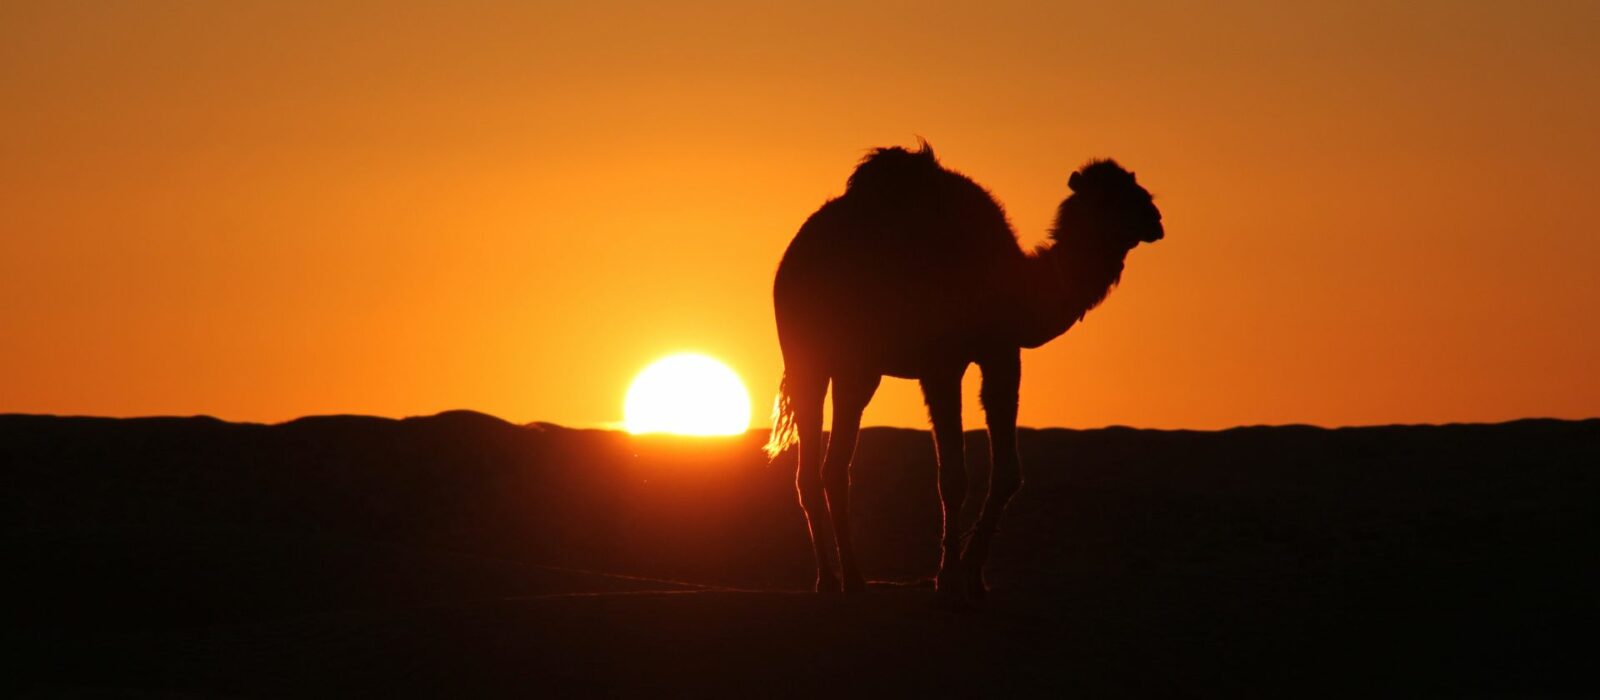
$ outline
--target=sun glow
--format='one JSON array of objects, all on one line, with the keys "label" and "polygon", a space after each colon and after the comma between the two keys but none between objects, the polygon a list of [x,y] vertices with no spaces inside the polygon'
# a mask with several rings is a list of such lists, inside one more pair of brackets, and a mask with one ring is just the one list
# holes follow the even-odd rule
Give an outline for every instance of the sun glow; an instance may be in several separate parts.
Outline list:
[{"label": "sun glow", "polygon": [[719,361],[700,354],[677,354],[658,360],[639,373],[628,390],[624,405],[624,427],[632,434],[657,433],[704,436],[741,434],[748,429],[751,409],[748,394],[738,375]]}]

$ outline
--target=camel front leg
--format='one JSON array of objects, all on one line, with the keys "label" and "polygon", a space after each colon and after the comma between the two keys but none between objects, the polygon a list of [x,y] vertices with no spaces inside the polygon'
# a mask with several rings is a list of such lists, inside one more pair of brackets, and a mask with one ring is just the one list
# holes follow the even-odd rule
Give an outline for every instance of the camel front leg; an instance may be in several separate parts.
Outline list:
[{"label": "camel front leg", "polygon": [[983,381],[980,396],[985,411],[991,451],[991,468],[989,493],[982,511],[968,539],[961,561],[968,574],[968,595],[980,599],[987,591],[983,578],[983,569],[987,561],[991,541],[1010,499],[1020,488],[1022,481],[1016,441],[1020,375],[1020,351],[1013,351],[980,364]]},{"label": "camel front leg", "polygon": [[925,377],[920,382],[933,430],[938,470],[938,487],[942,510],[941,560],[935,584],[939,594],[960,596],[965,583],[960,564],[960,533],[958,520],[963,510],[967,491],[967,474],[964,459],[964,440],[961,410],[961,380],[965,370],[964,365],[951,371]]},{"label": "camel front leg", "polygon": [[849,592],[865,590],[865,582],[856,564],[850,520],[850,467],[857,441],[862,413],[878,387],[881,378],[878,374],[864,375],[842,376],[833,378],[833,420],[828,449],[822,472],[835,539],[837,543],[843,591]]}]

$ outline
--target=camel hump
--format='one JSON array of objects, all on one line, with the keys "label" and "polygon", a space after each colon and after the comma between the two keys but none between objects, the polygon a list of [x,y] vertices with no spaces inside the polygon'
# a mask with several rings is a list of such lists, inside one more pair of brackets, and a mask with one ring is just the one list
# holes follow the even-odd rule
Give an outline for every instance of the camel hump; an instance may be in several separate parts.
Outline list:
[{"label": "camel hump", "polygon": [[931,147],[926,141],[921,141],[919,149],[914,151],[901,147],[882,147],[874,149],[864,157],[848,180],[847,190],[851,192],[914,188],[932,178],[936,178],[945,171],[937,160]]}]

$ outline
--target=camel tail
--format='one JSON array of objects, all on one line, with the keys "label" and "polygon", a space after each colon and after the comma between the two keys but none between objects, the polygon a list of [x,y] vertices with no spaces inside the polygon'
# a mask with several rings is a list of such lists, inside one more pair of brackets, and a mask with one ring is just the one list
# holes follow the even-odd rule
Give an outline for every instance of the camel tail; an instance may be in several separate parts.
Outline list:
[{"label": "camel tail", "polygon": [[799,433],[792,396],[789,391],[787,373],[780,383],[779,390],[774,402],[772,418],[773,424],[768,442],[764,449],[770,461],[774,460],[789,447],[799,441]]}]

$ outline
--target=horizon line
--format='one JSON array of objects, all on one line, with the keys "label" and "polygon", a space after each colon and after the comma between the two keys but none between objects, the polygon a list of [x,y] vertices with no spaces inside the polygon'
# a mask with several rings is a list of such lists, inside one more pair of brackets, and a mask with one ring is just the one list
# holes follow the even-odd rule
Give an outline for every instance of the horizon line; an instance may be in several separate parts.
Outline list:
[{"label": "horizon line", "polygon": [[[124,416],[19,412],[0,412],[0,419],[15,417],[108,420],[206,420],[235,425],[280,426],[311,419],[351,418],[399,422],[434,419],[452,415],[468,414],[493,420],[517,428],[553,428],[567,430],[614,432],[642,438],[668,438],[714,440],[749,436],[754,432],[771,433],[769,427],[751,427],[740,433],[724,435],[685,435],[666,433],[632,433],[621,427],[620,420],[588,425],[572,425],[540,420],[519,423],[488,413],[472,409],[447,409],[430,414],[394,416],[352,413],[314,413],[274,422],[225,419],[211,414],[159,414]],[[1327,430],[1396,427],[1433,427],[1493,425],[1533,421],[1581,422],[1600,421],[1600,415],[1577,418],[1565,418],[1546,415],[1517,417],[1502,420],[1376,423],[1333,425],[1304,422],[1238,424],[1219,428],[1156,428],[1117,424],[1109,424],[1089,427],[1019,425],[1017,429],[1034,431],[1057,430],[1080,431],[1109,430],[1128,430],[1162,432],[1223,432],[1231,430],[1258,428],[1309,428]],[[893,425],[862,425],[861,430],[901,430],[928,432],[928,428]],[[984,431],[986,426],[978,423],[962,432]]]}]

